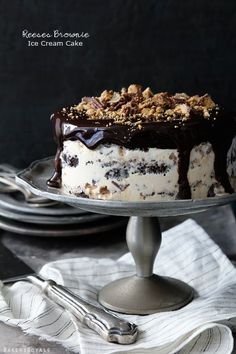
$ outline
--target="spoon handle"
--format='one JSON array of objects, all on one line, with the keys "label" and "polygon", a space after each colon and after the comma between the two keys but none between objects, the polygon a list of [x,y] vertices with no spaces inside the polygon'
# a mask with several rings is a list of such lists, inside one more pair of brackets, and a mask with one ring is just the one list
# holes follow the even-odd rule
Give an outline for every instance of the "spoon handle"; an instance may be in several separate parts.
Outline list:
[{"label": "spoon handle", "polygon": [[74,294],[65,287],[58,284],[52,280],[44,280],[35,275],[27,276],[27,278],[30,282],[38,286],[49,298],[69,311],[78,319],[96,332],[104,339],[109,342],[113,342],[121,344],[130,344],[136,341],[138,331],[136,325],[120,318],[103,309],[103,308],[98,307],[83,299],[79,296]]}]

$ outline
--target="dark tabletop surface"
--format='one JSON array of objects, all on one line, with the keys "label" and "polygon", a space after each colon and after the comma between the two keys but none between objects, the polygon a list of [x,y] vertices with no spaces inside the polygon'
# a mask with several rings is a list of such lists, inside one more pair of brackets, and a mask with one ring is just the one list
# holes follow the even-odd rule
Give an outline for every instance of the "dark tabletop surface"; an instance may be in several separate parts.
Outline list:
[{"label": "dark tabletop surface", "polygon": [[[35,270],[37,271],[47,262],[64,258],[79,257],[108,257],[116,259],[128,251],[125,241],[125,228],[121,228],[115,232],[114,231],[103,234],[89,235],[91,236],[72,238],[49,238],[27,237],[10,233],[2,230],[1,233],[1,240],[3,244],[11,250]],[[198,222],[230,258],[236,260],[236,224],[234,215],[230,206],[213,208],[201,213],[192,214],[185,216],[161,218],[161,225],[163,231],[185,220],[190,217]],[[9,353],[15,353],[18,347],[18,352],[28,352],[26,351],[36,352],[40,349],[51,354],[56,354],[69,353],[69,351],[57,344],[44,341],[34,336],[27,336],[18,328],[10,327],[0,323],[0,353],[8,352]]]}]

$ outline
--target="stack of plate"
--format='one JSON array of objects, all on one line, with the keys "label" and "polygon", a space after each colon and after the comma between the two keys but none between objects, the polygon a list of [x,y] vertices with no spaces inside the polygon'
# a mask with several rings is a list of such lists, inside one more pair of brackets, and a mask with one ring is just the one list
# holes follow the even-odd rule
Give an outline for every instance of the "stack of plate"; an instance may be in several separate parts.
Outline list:
[{"label": "stack of plate", "polygon": [[61,237],[66,236],[79,236],[104,232],[120,227],[126,224],[126,218],[118,217],[112,217],[105,215],[92,213],[60,203],[55,204],[47,207],[36,207],[26,202],[21,193],[17,192],[6,194],[0,192],[0,229],[6,230],[15,233],[33,236]]}]

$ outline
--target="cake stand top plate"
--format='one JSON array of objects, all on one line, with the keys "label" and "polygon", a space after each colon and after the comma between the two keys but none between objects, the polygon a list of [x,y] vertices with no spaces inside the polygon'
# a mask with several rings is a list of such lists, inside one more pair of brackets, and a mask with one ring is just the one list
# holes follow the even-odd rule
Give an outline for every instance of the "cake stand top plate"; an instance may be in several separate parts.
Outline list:
[{"label": "cake stand top plate", "polygon": [[94,199],[84,198],[66,194],[60,189],[48,187],[46,182],[52,175],[54,171],[53,164],[53,157],[49,157],[34,162],[27,168],[17,174],[16,179],[19,184],[27,188],[32,192],[40,196],[55,200],[92,212],[111,215],[132,216],[171,216],[188,214],[203,211],[211,207],[224,205],[236,200],[236,193],[230,195],[218,196],[211,198],[195,200],[179,200],[155,202],[145,201],[138,201],[134,202]]}]

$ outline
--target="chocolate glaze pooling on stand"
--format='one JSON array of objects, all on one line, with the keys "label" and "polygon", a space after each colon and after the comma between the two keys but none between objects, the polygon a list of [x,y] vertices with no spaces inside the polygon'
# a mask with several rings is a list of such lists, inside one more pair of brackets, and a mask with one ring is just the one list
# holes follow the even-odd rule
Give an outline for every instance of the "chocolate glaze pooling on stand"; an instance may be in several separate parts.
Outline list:
[{"label": "chocolate glaze pooling on stand", "polygon": [[63,142],[67,140],[78,140],[84,144],[88,149],[94,149],[101,144],[114,144],[131,149],[142,149],[146,150],[149,148],[172,149],[177,149],[179,154],[178,165],[179,180],[178,178],[179,190],[177,199],[191,199],[191,192],[187,176],[189,164],[190,154],[193,147],[202,143],[207,142],[211,143],[215,156],[214,167],[216,180],[221,183],[224,188],[226,193],[233,193],[226,170],[227,158],[227,153],[230,147],[236,132],[236,125],[234,115],[225,113],[224,110],[220,110],[216,120],[213,115],[210,119],[199,118],[197,115],[186,121],[179,120],[169,121],[143,122],[141,128],[133,125],[120,124],[116,124],[110,119],[90,119],[83,114],[76,119],[70,117],[62,111],[60,111],[52,115],[51,119],[53,126],[55,140],[58,146],[55,158],[55,172],[51,179],[47,182],[50,187],[60,188],[61,184],[61,168],[60,155],[63,148]]}]

